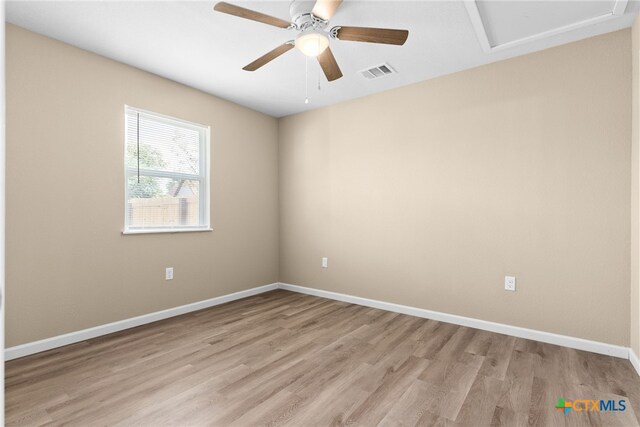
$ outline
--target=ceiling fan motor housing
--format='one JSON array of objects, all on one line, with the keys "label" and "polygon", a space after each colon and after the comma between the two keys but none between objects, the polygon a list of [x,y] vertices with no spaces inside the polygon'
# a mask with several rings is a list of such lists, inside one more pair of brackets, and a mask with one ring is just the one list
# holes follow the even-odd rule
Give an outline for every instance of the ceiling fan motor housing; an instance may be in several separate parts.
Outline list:
[{"label": "ceiling fan motor housing", "polygon": [[322,31],[328,25],[328,21],[323,20],[313,15],[312,10],[315,2],[300,0],[293,0],[290,6],[290,14],[293,25],[295,29],[303,31],[312,29]]}]

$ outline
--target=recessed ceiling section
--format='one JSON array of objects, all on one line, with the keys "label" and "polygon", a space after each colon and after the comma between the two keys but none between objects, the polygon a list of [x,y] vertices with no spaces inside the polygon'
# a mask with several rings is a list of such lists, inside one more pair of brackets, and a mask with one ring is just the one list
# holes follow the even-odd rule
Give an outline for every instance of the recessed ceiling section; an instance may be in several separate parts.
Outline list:
[{"label": "recessed ceiling section", "polygon": [[486,51],[492,51],[515,46],[601,22],[623,14],[628,0],[560,1],[517,1],[469,0],[466,5],[471,18],[481,43]]}]

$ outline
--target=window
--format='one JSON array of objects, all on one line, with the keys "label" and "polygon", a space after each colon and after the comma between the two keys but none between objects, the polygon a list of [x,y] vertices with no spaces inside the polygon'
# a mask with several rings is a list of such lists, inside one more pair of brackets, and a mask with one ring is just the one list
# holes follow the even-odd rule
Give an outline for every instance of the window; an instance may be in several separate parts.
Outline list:
[{"label": "window", "polygon": [[125,234],[134,233],[189,231],[210,230],[209,217],[209,127],[126,106],[125,114]]}]

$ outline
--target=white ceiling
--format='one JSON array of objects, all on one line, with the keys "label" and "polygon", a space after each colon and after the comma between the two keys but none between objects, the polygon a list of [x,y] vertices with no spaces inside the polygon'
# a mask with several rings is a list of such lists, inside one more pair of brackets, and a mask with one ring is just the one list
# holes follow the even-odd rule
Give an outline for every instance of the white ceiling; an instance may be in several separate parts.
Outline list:
[{"label": "white ceiling", "polygon": [[[359,1],[345,0],[329,24],[409,29],[409,39],[403,47],[331,40],[331,47],[345,77],[331,83],[327,82],[315,60],[309,59],[309,104],[305,105],[305,55],[294,49],[255,72],[242,71],[242,67],[277,46],[296,37],[294,32],[212,11],[215,1],[35,1],[6,3],[6,21],[36,32],[165,77],[277,117],[288,115],[378,92],[631,26],[639,4],[630,1],[623,16],[610,15],[616,1],[494,1],[482,0],[476,4],[487,38],[493,46],[528,37],[532,40],[502,50],[486,52],[483,48],[463,1]],[[236,4],[289,20],[289,1],[228,1]],[[368,81],[358,71],[386,62],[393,66],[399,73]],[[538,39],[530,37],[545,32],[552,35]],[[561,26],[571,30],[553,34]]]}]

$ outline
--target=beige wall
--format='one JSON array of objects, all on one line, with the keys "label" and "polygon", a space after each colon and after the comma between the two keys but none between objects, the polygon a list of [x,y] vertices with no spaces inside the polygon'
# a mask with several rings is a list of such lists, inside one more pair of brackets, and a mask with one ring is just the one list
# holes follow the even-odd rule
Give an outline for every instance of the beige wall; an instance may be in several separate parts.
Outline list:
[{"label": "beige wall", "polygon": [[[630,119],[632,98],[637,109],[639,40],[637,23],[633,34],[625,30],[306,113],[277,120],[139,70],[9,25],[7,29],[7,294],[6,333],[8,347],[277,281],[303,285],[632,347],[639,353],[638,230],[638,118]],[[212,220],[214,233],[121,236],[123,209],[122,148],[124,103],[212,126]],[[517,275],[518,292],[502,291],[504,275]],[[166,283],[163,268],[173,265],[176,279]],[[90,201],[90,210],[72,210],[78,199]],[[320,257],[329,256],[329,269],[320,268]]]},{"label": "beige wall", "polygon": [[[631,92],[631,32],[624,30],[306,113],[280,119],[280,281],[621,345],[629,345]],[[504,275],[517,275],[517,293],[503,291]],[[321,256],[329,256],[329,269],[320,268]]]},{"label": "beige wall", "polygon": [[[159,77],[15,27],[7,25],[7,214],[6,343],[8,347],[278,281],[277,120]],[[126,104],[212,126],[212,232],[175,234],[122,236],[123,216],[123,108]],[[175,280],[164,281],[164,267],[175,267]],[[80,200],[88,205],[74,210]]]},{"label": "beige wall", "polygon": [[640,16],[635,19],[632,30],[632,141],[631,194],[631,242],[630,271],[631,275],[630,300],[630,345],[636,354],[640,355],[640,234],[640,149]]}]

